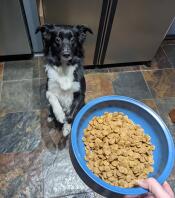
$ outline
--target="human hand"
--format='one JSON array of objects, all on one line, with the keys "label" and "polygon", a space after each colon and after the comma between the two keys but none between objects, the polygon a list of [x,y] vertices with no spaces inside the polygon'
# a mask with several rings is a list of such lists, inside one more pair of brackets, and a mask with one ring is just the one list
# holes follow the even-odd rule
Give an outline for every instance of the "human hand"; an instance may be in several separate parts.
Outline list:
[{"label": "human hand", "polygon": [[149,190],[149,193],[145,194],[146,195],[136,196],[127,196],[124,198],[143,198],[141,197],[146,198],[173,198],[175,197],[173,192],[169,184],[165,181],[163,185],[162,186],[158,183],[156,179],[152,178],[150,178],[140,181],[138,181],[138,185],[141,187]]},{"label": "human hand", "polygon": [[162,186],[158,183],[156,179],[152,178],[148,178],[148,179],[140,181],[138,181],[138,184],[139,186],[149,190],[150,193],[147,193],[149,194],[144,197],[148,198],[174,198],[174,194],[169,184],[165,181]]}]

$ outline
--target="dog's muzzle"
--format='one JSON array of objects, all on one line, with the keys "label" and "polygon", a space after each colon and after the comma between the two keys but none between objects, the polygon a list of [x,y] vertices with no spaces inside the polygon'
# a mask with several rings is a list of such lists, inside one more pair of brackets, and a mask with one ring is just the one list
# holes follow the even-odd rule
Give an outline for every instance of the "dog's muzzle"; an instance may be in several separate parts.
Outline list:
[{"label": "dog's muzzle", "polygon": [[72,59],[72,55],[70,47],[67,45],[66,46],[65,45],[61,54],[63,59],[65,60],[69,60]]}]

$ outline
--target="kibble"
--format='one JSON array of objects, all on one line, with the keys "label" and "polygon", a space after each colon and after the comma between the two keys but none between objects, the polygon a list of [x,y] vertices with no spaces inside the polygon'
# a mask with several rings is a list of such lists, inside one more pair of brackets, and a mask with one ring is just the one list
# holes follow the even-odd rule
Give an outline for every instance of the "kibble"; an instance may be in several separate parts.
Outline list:
[{"label": "kibble", "polygon": [[151,139],[149,135],[145,134],[141,126],[137,125],[125,115],[120,112],[109,113],[107,112],[103,115],[98,117],[94,117],[89,123],[87,128],[84,131],[84,135],[83,140],[85,147],[86,154],[85,159],[90,170],[96,175],[102,179],[106,182],[112,185],[126,188],[130,188],[135,185],[137,180],[143,179],[147,178],[148,174],[154,171],[153,166],[154,161],[153,158],[153,151],[155,148],[150,141]]}]

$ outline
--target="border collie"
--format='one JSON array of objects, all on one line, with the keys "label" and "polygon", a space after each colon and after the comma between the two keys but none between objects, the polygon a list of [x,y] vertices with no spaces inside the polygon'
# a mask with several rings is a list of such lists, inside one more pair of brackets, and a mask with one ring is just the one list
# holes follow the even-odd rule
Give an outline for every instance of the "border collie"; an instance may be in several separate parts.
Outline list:
[{"label": "border collie", "polygon": [[48,99],[50,106],[50,112],[48,118],[48,122],[54,121],[55,125],[59,131],[62,131],[64,137],[68,136],[71,130],[71,124],[75,116],[81,108],[85,103],[85,96],[86,86],[83,69],[82,65],[84,56],[83,46],[84,40],[85,42],[87,32],[92,34],[92,30],[87,27],[83,25],[72,26],[68,25],[62,25],[46,24],[37,28],[36,33],[40,31],[44,42],[44,53],[47,63],[45,66],[45,70],[48,78],[47,85],[46,98]]}]

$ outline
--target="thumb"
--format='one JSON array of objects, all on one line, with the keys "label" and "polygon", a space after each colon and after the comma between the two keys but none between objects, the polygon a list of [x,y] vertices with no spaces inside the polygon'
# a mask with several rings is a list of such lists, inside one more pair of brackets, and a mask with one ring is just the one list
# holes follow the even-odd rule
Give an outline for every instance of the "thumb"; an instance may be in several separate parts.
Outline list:
[{"label": "thumb", "polygon": [[166,198],[168,194],[167,193],[157,181],[153,178],[149,178],[145,180],[138,181],[138,185],[146,189],[147,189],[157,197],[162,198]]}]

